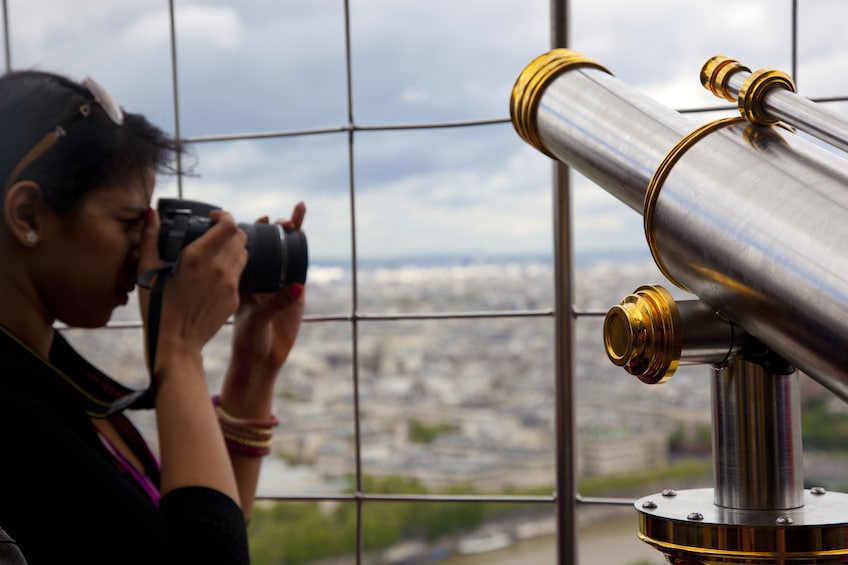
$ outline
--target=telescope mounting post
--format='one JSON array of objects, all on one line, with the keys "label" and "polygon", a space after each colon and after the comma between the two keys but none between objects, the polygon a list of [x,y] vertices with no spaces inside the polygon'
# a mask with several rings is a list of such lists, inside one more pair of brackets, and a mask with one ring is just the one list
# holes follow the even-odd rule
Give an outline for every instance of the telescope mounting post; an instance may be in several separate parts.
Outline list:
[{"label": "telescope mounting post", "polygon": [[794,367],[764,353],[761,344],[725,320],[700,300],[675,301],[664,288],[656,286],[643,286],[609,310],[604,323],[604,341],[609,359],[649,385],[667,381],[681,363],[711,364],[711,405],[712,411],[714,488],[675,491],[670,489],[641,498],[634,504],[639,516],[639,538],[664,553],[671,564],[815,564],[848,562],[846,539],[848,516],[848,495],[819,488],[804,490],[799,381]]}]

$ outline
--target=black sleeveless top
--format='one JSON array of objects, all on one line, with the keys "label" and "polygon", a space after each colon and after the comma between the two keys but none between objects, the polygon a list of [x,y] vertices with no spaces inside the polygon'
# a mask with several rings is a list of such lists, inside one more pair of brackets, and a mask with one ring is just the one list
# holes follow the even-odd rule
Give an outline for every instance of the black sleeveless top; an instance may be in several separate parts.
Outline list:
[{"label": "black sleeveless top", "polygon": [[[221,492],[204,487],[184,487],[169,492],[156,503],[134,478],[122,471],[92,425],[91,417],[113,417],[132,425],[119,415],[125,408],[146,404],[145,393],[132,391],[110,379],[80,357],[57,332],[49,361],[38,355],[0,327],[0,526],[13,538],[30,565],[80,562],[90,565],[170,563],[249,564],[244,516],[236,502]],[[154,469],[147,469],[152,482],[159,482]]]}]

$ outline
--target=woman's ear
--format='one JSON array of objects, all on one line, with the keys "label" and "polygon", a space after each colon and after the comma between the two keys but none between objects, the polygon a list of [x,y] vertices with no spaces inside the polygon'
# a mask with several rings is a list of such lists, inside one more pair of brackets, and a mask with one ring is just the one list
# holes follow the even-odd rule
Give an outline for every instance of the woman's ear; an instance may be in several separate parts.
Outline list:
[{"label": "woman's ear", "polygon": [[38,212],[43,203],[43,197],[41,188],[37,183],[25,180],[14,184],[7,190],[4,200],[4,219],[12,237],[22,245],[28,247],[34,246],[39,239]]}]

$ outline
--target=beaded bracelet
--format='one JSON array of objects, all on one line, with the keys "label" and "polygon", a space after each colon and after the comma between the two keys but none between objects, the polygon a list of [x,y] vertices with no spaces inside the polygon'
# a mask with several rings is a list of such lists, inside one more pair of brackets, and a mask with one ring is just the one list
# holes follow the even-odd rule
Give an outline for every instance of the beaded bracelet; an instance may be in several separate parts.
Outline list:
[{"label": "beaded bracelet", "polygon": [[273,414],[267,419],[245,419],[236,417],[226,412],[220,404],[220,395],[215,395],[212,399],[213,404],[228,450],[241,455],[258,457],[268,455],[271,451],[273,428],[279,424],[278,420]]}]

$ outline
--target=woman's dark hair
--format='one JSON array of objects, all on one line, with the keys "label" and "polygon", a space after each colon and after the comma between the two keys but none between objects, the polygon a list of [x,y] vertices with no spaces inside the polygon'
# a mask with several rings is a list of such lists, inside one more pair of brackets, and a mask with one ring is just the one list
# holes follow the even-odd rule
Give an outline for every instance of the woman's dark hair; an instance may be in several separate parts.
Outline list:
[{"label": "woman's dark hair", "polygon": [[[68,133],[21,172],[16,180],[31,180],[39,184],[49,205],[58,212],[69,212],[93,188],[126,182],[136,175],[145,178],[150,169],[158,173],[172,172],[181,151],[180,144],[139,114],[124,113],[123,125],[116,125],[97,103],[89,116],[79,119],[66,129]],[[0,77],[0,186],[5,186],[15,166],[47,133],[55,129],[69,113],[92,99],[91,93],[80,84],[60,75],[42,71],[26,70],[10,72]]]}]

